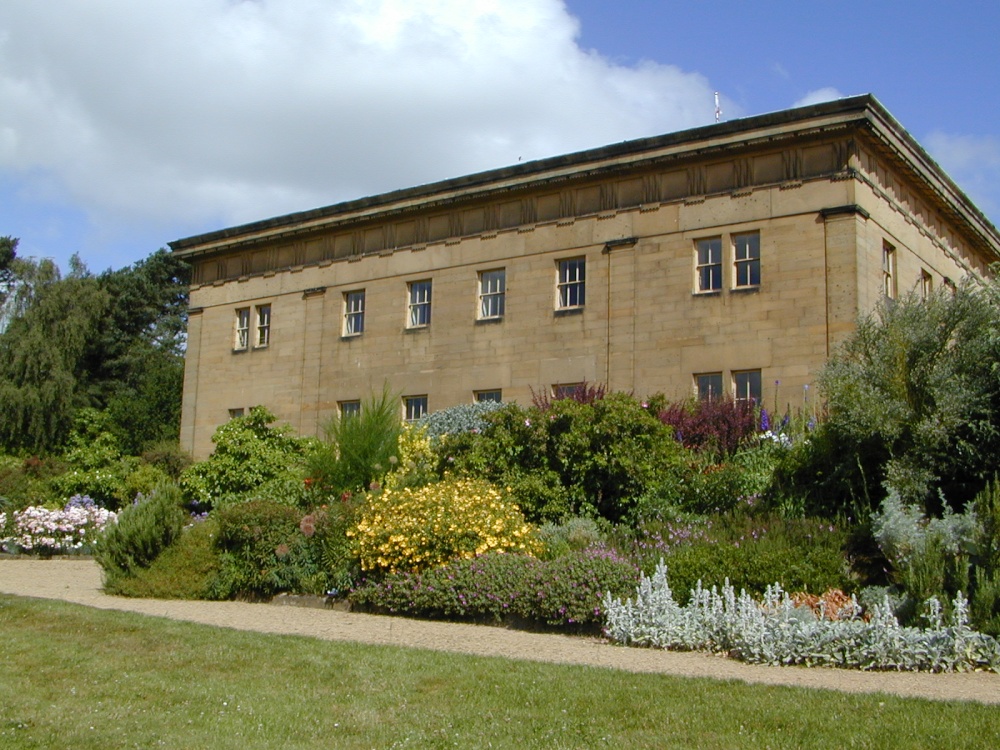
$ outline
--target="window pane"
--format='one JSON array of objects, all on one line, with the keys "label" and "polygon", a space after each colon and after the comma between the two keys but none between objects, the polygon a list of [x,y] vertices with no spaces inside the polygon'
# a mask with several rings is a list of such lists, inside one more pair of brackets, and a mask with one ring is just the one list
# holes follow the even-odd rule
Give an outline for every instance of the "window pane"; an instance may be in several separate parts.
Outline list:
[{"label": "window pane", "polygon": [[269,343],[269,335],[271,315],[271,305],[264,305],[257,308],[257,330],[256,347],[266,347]]},{"label": "window pane", "polygon": [[476,402],[494,402],[498,403],[502,402],[502,391],[498,389],[499,390],[477,391],[474,393]]},{"label": "window pane", "polygon": [[361,405],[360,401],[355,400],[351,401],[343,401],[339,403],[340,415],[342,419],[357,416],[360,414],[361,409]]},{"label": "window pane", "polygon": [[412,396],[404,398],[405,410],[405,417],[406,421],[414,421],[424,416],[427,412],[427,395],[421,396]]},{"label": "window pane", "polygon": [[505,269],[493,270],[480,273],[480,319],[503,317],[505,312]]},{"label": "window pane", "polygon": [[419,327],[429,325],[431,313],[431,281],[412,282],[409,286],[409,327]]},{"label": "window pane", "polygon": [[586,274],[585,259],[581,258],[564,260],[559,262],[558,301],[559,308],[579,307],[585,305],[585,288]]},{"label": "window pane", "polygon": [[713,400],[722,396],[722,373],[708,373],[696,375],[696,384],[699,400]]},{"label": "window pane", "polygon": [[734,235],[735,283],[736,287],[749,286],[760,286],[760,242],[759,233],[752,233]]},{"label": "window pane", "polygon": [[698,240],[696,244],[696,263],[698,292],[722,290],[722,241],[720,237]]},{"label": "window pane", "polygon": [[747,371],[734,373],[734,381],[735,399],[743,401],[751,401],[756,404],[761,403],[761,374],[759,370]]},{"label": "window pane", "polygon": [[241,308],[236,311],[236,325],[234,347],[237,349],[246,349],[249,344],[249,332],[250,308]]},{"label": "window pane", "polygon": [[365,295],[365,290],[345,293],[345,309],[344,332],[344,336],[359,335],[364,331]]}]

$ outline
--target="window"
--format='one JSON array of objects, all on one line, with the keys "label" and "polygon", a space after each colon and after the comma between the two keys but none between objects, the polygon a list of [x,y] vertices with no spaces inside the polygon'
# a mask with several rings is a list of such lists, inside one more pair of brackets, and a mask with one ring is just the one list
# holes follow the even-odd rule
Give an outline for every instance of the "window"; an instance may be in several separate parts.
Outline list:
[{"label": "window", "polygon": [[271,305],[262,305],[257,307],[257,318],[255,348],[261,348],[269,346],[269,341],[271,318]]},{"label": "window", "polygon": [[234,348],[236,350],[246,350],[249,345],[249,330],[250,308],[241,308],[236,310]]},{"label": "window", "polygon": [[704,401],[710,401],[722,397],[722,372],[717,373],[707,373],[695,375],[695,383],[698,399]]},{"label": "window", "polygon": [[896,266],[895,248],[890,244],[884,241],[882,255],[882,269],[883,291],[884,296],[889,299],[894,299],[896,296]]},{"label": "window", "polygon": [[575,258],[558,261],[558,308],[562,309],[583,307],[585,303],[585,291],[586,271],[584,258]]},{"label": "window", "polygon": [[505,311],[505,268],[481,272],[479,276],[479,319],[490,319],[503,318]]},{"label": "window", "polygon": [[734,259],[734,284],[735,288],[755,287],[760,285],[760,236],[758,232],[733,235]]},{"label": "window", "polygon": [[933,294],[933,279],[930,273],[925,269],[921,271],[919,283],[920,292],[922,300],[926,300]]},{"label": "window", "polygon": [[431,318],[431,298],[432,282],[427,280],[408,283],[409,297],[409,306],[408,327],[412,328],[429,326]]},{"label": "window", "polygon": [[404,397],[404,417],[407,422],[412,422],[426,415],[428,408],[428,398],[425,394],[418,396],[410,396]]},{"label": "window", "polygon": [[344,294],[344,319],[343,336],[357,336],[364,332],[365,298],[365,290],[351,291]]},{"label": "window", "polygon": [[696,288],[698,292],[707,292],[720,291],[722,287],[722,237],[713,237],[696,241]]},{"label": "window", "polygon": [[748,401],[754,404],[760,404],[762,395],[761,388],[761,374],[760,370],[749,370],[751,371],[733,372],[734,396],[737,401]]},{"label": "window", "polygon": [[552,387],[553,398],[557,400],[563,399],[572,398],[585,387],[585,383],[570,383],[568,384],[557,384]]},{"label": "window", "polygon": [[502,402],[502,391],[499,389],[493,390],[475,391],[474,394],[475,401],[479,403],[490,402],[494,402],[498,403]]},{"label": "window", "polygon": [[360,415],[361,409],[361,404],[359,400],[351,400],[338,402],[339,411],[341,419],[351,418]]},{"label": "window", "polygon": [[231,408],[228,410],[229,418],[234,419],[244,416],[245,411],[244,408]]}]

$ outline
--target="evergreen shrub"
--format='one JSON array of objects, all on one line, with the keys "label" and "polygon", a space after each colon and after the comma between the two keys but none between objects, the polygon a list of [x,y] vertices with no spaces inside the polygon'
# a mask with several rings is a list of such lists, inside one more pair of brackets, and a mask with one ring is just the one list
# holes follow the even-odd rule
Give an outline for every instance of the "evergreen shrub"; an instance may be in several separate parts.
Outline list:
[{"label": "evergreen shrub", "polygon": [[161,552],[172,544],[180,534],[186,519],[185,513],[182,509],[182,495],[177,485],[163,485],[152,492],[151,496],[138,498],[134,503],[125,507],[118,515],[117,522],[105,528],[95,546],[95,559],[104,571],[105,585],[114,586],[119,579],[128,577],[141,569],[149,567]]}]

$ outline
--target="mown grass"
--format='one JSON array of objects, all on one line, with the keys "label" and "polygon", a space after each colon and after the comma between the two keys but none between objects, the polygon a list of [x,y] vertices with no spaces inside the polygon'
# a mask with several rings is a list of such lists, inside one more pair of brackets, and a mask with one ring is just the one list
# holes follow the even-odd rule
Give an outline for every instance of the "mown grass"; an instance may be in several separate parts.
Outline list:
[{"label": "mown grass", "polygon": [[0,748],[235,748],[593,748],[597,747],[746,748],[852,747],[867,748],[993,748],[1000,733],[1000,711],[992,706],[763,686],[456,655],[410,649],[337,643],[299,637],[256,634],[45,601],[0,595]]}]

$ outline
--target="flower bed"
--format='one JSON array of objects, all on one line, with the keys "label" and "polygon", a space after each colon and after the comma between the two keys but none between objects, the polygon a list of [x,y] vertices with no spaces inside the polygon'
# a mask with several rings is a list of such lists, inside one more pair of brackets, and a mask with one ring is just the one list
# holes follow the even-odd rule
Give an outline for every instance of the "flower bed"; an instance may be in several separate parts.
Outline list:
[{"label": "flower bed", "polygon": [[61,509],[53,510],[38,506],[31,506],[21,511],[15,511],[8,520],[7,514],[0,513],[0,547],[8,553],[27,553],[44,555],[91,552],[94,540],[106,525],[115,521],[117,517],[114,512],[99,507],[87,496],[75,496]]}]

